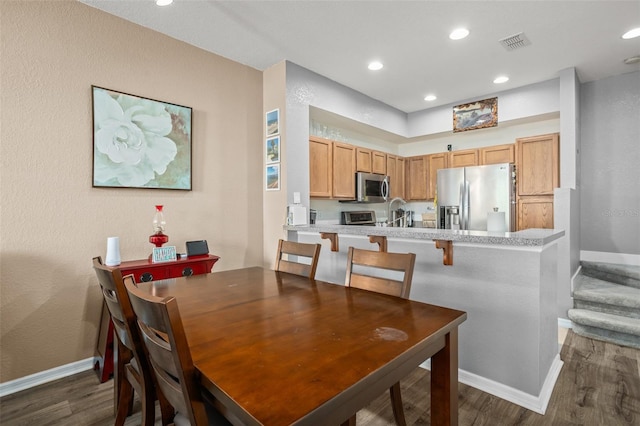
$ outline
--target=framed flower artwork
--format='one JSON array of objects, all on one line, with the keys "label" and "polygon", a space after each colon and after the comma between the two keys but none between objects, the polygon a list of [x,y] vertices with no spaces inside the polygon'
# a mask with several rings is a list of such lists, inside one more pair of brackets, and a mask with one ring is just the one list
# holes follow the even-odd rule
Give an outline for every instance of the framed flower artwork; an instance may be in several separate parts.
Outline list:
[{"label": "framed flower artwork", "polygon": [[186,190],[192,190],[192,108],[142,97],[103,88],[92,85],[93,123],[93,187],[144,188]]}]

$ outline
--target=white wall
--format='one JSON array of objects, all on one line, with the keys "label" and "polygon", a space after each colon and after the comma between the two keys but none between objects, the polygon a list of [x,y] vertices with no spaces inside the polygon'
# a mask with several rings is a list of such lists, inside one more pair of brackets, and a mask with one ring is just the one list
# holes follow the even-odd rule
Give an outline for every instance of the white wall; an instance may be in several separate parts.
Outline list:
[{"label": "white wall", "polygon": [[630,254],[635,255],[640,254],[640,71],[621,75],[583,84],[581,88],[581,154],[581,207],[582,215],[580,231],[581,237],[580,249],[586,251]]}]

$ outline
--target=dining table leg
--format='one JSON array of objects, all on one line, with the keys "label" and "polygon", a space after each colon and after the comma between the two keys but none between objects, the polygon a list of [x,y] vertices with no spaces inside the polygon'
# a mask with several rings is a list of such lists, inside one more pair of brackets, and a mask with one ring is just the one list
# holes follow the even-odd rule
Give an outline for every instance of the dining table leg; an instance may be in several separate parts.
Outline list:
[{"label": "dining table leg", "polygon": [[458,330],[456,326],[445,337],[445,347],[435,354],[431,359],[431,425],[458,425]]}]

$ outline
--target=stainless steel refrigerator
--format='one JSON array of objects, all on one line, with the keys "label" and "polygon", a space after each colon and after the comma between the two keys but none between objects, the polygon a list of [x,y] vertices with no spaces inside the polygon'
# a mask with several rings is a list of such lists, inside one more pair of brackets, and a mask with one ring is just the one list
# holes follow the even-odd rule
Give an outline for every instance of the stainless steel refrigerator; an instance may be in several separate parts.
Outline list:
[{"label": "stainless steel refrigerator", "polygon": [[515,231],[515,169],[513,164],[507,163],[500,164],[457,168],[441,169],[437,171],[437,220],[438,228],[445,229],[477,230],[486,231],[489,221],[489,231]]}]

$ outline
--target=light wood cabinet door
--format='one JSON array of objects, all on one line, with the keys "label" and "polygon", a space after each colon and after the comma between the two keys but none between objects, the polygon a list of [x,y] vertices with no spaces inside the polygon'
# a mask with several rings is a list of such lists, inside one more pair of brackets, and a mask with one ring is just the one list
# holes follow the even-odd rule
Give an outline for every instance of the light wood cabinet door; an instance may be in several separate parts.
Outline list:
[{"label": "light wood cabinet door", "polygon": [[371,163],[371,167],[372,173],[378,174],[387,175],[386,160],[387,155],[383,152],[377,151],[372,151]]},{"label": "light wood cabinet door", "polygon": [[437,185],[437,171],[441,169],[447,168],[448,164],[448,153],[438,153],[436,154],[432,154],[428,156],[428,170],[429,174],[428,185],[428,199],[431,200],[435,198]]},{"label": "light wood cabinet door", "polygon": [[515,144],[506,144],[502,145],[499,145],[481,148],[480,151],[480,164],[483,165],[495,164],[504,163],[515,163]]},{"label": "light wood cabinet door", "polygon": [[517,177],[518,195],[522,196],[543,195],[552,195],[555,188],[559,186],[559,133],[516,139],[517,171]]},{"label": "light wood cabinet door", "polygon": [[333,142],[333,186],[332,195],[335,198],[350,199],[355,199],[355,183],[356,161],[356,148],[351,145]]},{"label": "light wood cabinet door", "polygon": [[356,150],[356,171],[361,172],[372,173],[372,151],[369,149],[357,147]]},{"label": "light wood cabinet door", "polygon": [[479,154],[477,149],[471,149],[469,150],[454,151],[449,153],[448,167],[453,168],[461,167],[474,166],[479,164],[478,158]]},{"label": "light wood cabinet door", "polygon": [[520,197],[518,200],[518,230],[522,230],[532,228],[536,228],[553,229],[554,225],[553,217],[554,213],[553,206],[553,196],[547,196],[545,197]]},{"label": "light wood cabinet door", "polygon": [[406,159],[407,172],[406,199],[409,200],[427,200],[428,192],[427,186],[428,172],[428,156],[418,156],[416,157],[410,157]]},{"label": "light wood cabinet door", "polygon": [[310,137],[309,146],[310,193],[310,197],[315,197],[330,198],[332,195],[332,163],[333,159],[332,152],[332,142],[321,138]]},{"label": "light wood cabinet door", "polygon": [[404,158],[398,157],[394,155],[388,154],[386,156],[386,172],[390,180],[390,198],[394,198],[398,197],[403,198],[405,197],[405,173]]},{"label": "light wood cabinet door", "polygon": [[397,189],[396,196],[404,199],[406,195],[406,163],[404,157],[397,157],[396,168],[397,166],[396,173],[397,178],[396,181],[396,187]]}]

